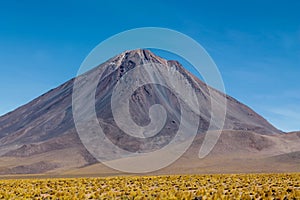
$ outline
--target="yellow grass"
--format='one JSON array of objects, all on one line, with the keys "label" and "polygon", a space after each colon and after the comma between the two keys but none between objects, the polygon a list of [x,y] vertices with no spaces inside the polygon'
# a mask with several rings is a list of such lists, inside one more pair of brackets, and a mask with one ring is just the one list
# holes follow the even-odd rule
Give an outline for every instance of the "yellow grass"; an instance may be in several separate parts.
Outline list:
[{"label": "yellow grass", "polygon": [[151,176],[130,176],[97,178],[64,178],[42,179],[28,179],[0,180],[0,199],[196,199],[250,199],[300,199],[300,173],[293,174],[253,174],[219,175],[193,175]]}]

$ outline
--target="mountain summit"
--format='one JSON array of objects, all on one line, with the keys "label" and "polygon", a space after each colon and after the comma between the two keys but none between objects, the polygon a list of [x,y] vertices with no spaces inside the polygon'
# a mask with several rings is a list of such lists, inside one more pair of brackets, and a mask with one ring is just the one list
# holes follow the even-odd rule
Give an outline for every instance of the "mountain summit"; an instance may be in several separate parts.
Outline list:
[{"label": "mountain summit", "polygon": [[[110,59],[104,63],[82,75],[86,77],[100,77],[97,81],[97,88],[95,92],[95,109],[98,122],[102,126],[106,136],[115,144],[127,151],[134,152],[147,152],[160,148],[172,140],[179,128],[181,109],[178,98],[169,90],[159,85],[148,84],[136,89],[130,97],[129,104],[130,116],[134,122],[140,126],[146,126],[152,121],[149,117],[149,108],[153,105],[159,104],[171,109],[166,109],[166,119],[165,124],[157,139],[153,137],[145,140],[126,135],[117,125],[113,115],[111,98],[117,83],[133,69],[146,63],[155,63],[167,70],[172,70],[186,79],[196,92],[199,103],[200,113],[193,112],[192,108],[184,104],[184,109],[188,112],[192,112],[199,118],[199,124],[198,133],[192,146],[182,158],[170,168],[179,173],[189,171],[198,172],[235,170],[236,159],[258,159],[256,164],[261,163],[262,168],[248,163],[248,168],[240,168],[240,171],[256,171],[272,169],[264,166],[266,162],[272,164],[279,162],[284,159],[288,160],[286,165],[282,165],[282,169],[292,170],[298,165],[289,157],[290,153],[297,154],[300,150],[298,143],[300,137],[297,133],[284,134],[251,109],[233,98],[213,89],[217,94],[227,99],[227,111],[222,135],[216,147],[209,157],[206,162],[196,159],[192,156],[201,145],[204,136],[208,129],[211,117],[210,112],[211,101],[208,86],[189,72],[177,61],[166,60],[154,54],[150,51],[138,49],[124,52]],[[72,109],[72,93],[75,79],[71,79],[65,83],[35,99],[29,103],[5,115],[0,118],[0,174],[69,173],[96,173],[100,174],[108,173],[86,149],[82,143],[76,131]],[[139,77],[131,77],[128,83],[128,88]],[[102,150],[104,154],[107,150],[104,145]],[[80,83],[84,87],[84,77]],[[88,90],[82,95],[90,95]],[[228,166],[224,167],[226,159]],[[180,91],[184,92],[182,88],[178,87]],[[230,165],[229,160],[234,160]],[[208,169],[212,165],[216,167]],[[164,72],[161,69],[162,77]]]}]

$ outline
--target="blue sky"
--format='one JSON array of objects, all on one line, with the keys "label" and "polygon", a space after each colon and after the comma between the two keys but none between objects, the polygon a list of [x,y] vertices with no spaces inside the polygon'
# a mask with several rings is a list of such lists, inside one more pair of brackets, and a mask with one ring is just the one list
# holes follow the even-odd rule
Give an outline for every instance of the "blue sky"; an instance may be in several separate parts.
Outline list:
[{"label": "blue sky", "polygon": [[300,85],[298,81],[300,76],[300,1],[258,1],[254,0],[244,1],[167,1],[152,0],[148,1],[97,1],[93,0],[81,1],[29,1],[12,1],[0,1],[0,115],[12,110],[22,105],[75,76],[82,61],[97,44],[115,34],[133,28],[153,26],[174,29],[190,36],[200,43],[208,52],[217,64],[224,80],[227,93],[254,109],[277,127],[285,131],[300,130]]}]

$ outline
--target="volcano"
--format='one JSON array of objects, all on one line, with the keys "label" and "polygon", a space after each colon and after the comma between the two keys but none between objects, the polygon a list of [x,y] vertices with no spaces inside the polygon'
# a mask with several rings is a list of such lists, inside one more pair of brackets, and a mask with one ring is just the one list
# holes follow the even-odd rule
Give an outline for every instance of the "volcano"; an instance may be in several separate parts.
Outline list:
[{"label": "volcano", "polygon": [[[103,129],[107,137],[112,143],[129,152],[147,152],[159,149],[170,142],[175,136],[177,131],[180,127],[180,116],[183,110],[191,113],[199,119],[199,125],[197,129],[197,134],[191,146],[180,159],[166,168],[154,173],[201,173],[252,172],[297,171],[300,167],[299,153],[300,149],[300,137],[299,132],[285,133],[277,129],[261,116],[245,105],[235,99],[212,88],[190,73],[178,61],[166,60],[154,54],[150,51],[138,49],[124,52],[110,59],[82,75],[87,81],[91,77],[97,77],[97,85],[95,93],[95,109],[97,121]],[[74,122],[72,98],[75,80],[74,78],[0,118],[0,174],[50,174],[67,175],[96,174],[100,175],[107,174],[117,174],[121,173],[106,167],[97,160],[86,147],[79,136]],[[165,71],[170,71],[185,79],[196,95],[199,103],[197,108],[200,112],[194,112],[194,108],[185,104],[181,107],[180,100],[172,91],[158,84],[146,84],[133,91],[129,98],[129,116],[139,127],[147,126],[151,121],[149,115],[151,106],[158,104],[166,108],[166,119],[161,131],[158,136],[141,139],[137,137],[129,136],[120,128],[114,118],[112,107],[112,98],[115,86],[129,73],[144,63],[154,63],[161,66],[160,75],[165,76]],[[212,90],[217,97],[213,100],[221,104],[218,97],[226,98],[226,114],[221,136],[213,150],[206,158],[202,159],[197,158],[199,148],[204,140],[206,134],[212,133],[219,128],[209,129],[210,125],[212,100],[210,94]],[[112,155],[108,155],[112,150],[103,145],[100,150],[112,160],[117,159]],[[135,73],[128,83],[129,89],[133,82],[138,80],[139,76]],[[177,90],[184,94],[184,87],[179,85]],[[85,82],[83,78],[79,86],[84,87]],[[86,90],[83,95],[89,95],[92,91]],[[121,108],[115,112],[122,112]],[[87,122],[87,129],[91,128]],[[125,128],[130,129],[128,124]],[[83,112],[86,116],[90,114]]]}]

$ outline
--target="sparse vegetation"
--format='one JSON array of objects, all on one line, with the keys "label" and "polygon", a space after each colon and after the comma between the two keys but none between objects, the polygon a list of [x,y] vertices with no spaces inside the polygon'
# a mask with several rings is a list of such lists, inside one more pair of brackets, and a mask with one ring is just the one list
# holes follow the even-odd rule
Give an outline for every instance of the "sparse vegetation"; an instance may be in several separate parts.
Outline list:
[{"label": "sparse vegetation", "polygon": [[229,175],[194,175],[152,176],[129,176],[98,178],[76,178],[30,179],[8,180],[0,180],[0,199],[204,199],[250,199],[300,199],[300,173],[295,174],[251,174]]}]

